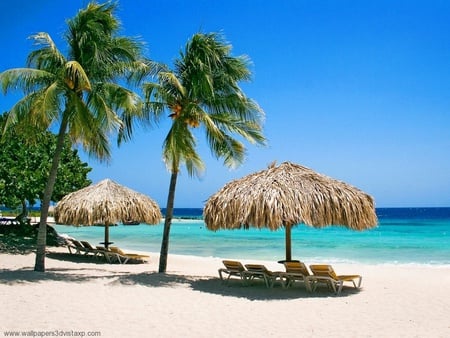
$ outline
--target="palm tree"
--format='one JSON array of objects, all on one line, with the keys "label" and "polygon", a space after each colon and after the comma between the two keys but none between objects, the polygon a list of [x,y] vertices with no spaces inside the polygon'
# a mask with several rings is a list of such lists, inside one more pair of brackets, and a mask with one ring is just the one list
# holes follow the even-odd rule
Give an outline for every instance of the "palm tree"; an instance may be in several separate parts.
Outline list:
[{"label": "palm tree", "polygon": [[245,146],[233,136],[238,135],[244,139],[253,143],[264,144],[265,140],[261,128],[263,112],[256,102],[246,97],[239,86],[238,81],[249,80],[251,74],[248,68],[248,60],[245,56],[235,57],[230,55],[231,45],[227,44],[221,35],[214,33],[206,34],[198,33],[193,36],[177,60],[173,72],[167,69],[159,72],[157,83],[144,84],[145,106],[153,119],[159,119],[163,113],[169,111],[172,124],[163,144],[163,157],[171,175],[166,211],[159,266],[159,272],[166,272],[170,229],[173,213],[176,183],[181,164],[185,165],[190,176],[198,175],[205,167],[196,149],[196,140],[193,133],[194,129],[202,127],[213,155],[217,158],[223,158],[225,165],[232,167],[244,162]]},{"label": "palm tree", "polygon": [[110,157],[109,136],[118,131],[123,139],[131,137],[133,116],[139,116],[142,111],[141,99],[135,93],[118,83],[125,78],[139,80],[148,68],[149,64],[142,59],[142,45],[137,39],[116,36],[120,24],[113,14],[116,5],[112,3],[99,4],[91,3],[68,22],[68,30],[64,38],[68,44],[68,58],[59,51],[48,33],[41,33],[31,36],[38,48],[28,55],[27,68],[9,69],[0,74],[0,82],[4,93],[17,87],[24,91],[24,97],[12,107],[5,128],[13,126],[29,126],[43,131],[54,126],[58,127],[57,143],[41,205],[41,215],[38,234],[35,271],[45,271],[46,223],[49,206],[65,136],[69,136],[73,144],[80,142],[86,152],[102,160],[106,160]]}]

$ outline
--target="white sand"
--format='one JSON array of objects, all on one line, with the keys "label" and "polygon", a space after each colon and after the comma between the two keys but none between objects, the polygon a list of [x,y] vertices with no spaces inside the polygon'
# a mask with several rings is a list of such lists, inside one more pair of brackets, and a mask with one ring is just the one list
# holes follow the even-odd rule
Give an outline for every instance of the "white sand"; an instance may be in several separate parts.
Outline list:
[{"label": "white sand", "polygon": [[[222,266],[220,259],[169,255],[167,274],[158,274],[158,255],[151,252],[151,262],[146,264],[118,265],[72,262],[64,253],[68,250],[51,248],[52,253],[46,260],[46,273],[33,272],[35,255],[12,255],[0,254],[0,338],[7,331],[35,331],[36,336],[68,335],[77,336],[81,333],[87,336],[96,330],[104,337],[450,337],[450,267],[404,266],[334,265],[338,274],[363,274],[362,291],[356,292],[350,288],[344,288],[342,296],[335,296],[324,289],[312,294],[307,293],[302,285],[283,290],[279,285],[270,290],[258,283],[251,286],[242,286],[238,280],[224,286],[218,278],[217,269]],[[282,265],[272,262],[263,262],[270,270],[282,270]]]}]

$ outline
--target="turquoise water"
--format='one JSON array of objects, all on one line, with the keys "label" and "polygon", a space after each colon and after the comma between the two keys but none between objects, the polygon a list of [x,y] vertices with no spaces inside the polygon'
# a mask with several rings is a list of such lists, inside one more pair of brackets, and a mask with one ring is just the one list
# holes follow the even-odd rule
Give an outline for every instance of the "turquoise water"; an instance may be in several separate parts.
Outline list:
[{"label": "turquoise water", "polygon": [[[377,210],[380,222],[378,227],[362,232],[358,232],[335,226],[319,229],[300,225],[292,228],[292,258],[312,262],[355,262],[369,264],[419,264],[446,265],[450,264],[450,208],[440,208],[438,213],[436,209],[385,209]],[[175,254],[211,257],[266,260],[275,261],[285,258],[285,238],[283,229],[276,231],[252,229],[248,230],[221,230],[214,232],[207,230],[202,219],[180,219],[173,222],[170,236],[169,253]],[[110,239],[117,246],[131,250],[159,252],[163,229],[163,223],[156,225],[119,226],[110,227]],[[104,240],[104,227],[75,227],[63,225],[55,225],[57,232],[97,244]]]}]

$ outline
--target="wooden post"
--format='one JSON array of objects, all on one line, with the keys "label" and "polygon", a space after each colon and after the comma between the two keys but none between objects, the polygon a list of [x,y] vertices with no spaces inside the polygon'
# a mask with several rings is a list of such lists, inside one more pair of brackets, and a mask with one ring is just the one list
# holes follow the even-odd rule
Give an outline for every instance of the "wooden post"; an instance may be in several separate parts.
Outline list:
[{"label": "wooden post", "polygon": [[109,243],[109,225],[107,224],[105,224],[105,236],[104,243],[105,241],[104,245],[106,249],[108,249]]},{"label": "wooden post", "polygon": [[291,261],[291,225],[285,225],[285,239],[286,257],[286,261]]}]

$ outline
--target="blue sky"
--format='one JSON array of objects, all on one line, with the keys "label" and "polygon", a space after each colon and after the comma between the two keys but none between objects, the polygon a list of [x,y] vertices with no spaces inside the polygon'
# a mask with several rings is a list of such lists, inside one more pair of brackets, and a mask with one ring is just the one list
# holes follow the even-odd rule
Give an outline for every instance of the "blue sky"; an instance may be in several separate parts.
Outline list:
[{"label": "blue sky", "polygon": [[[268,147],[258,147],[248,144],[247,160],[241,167],[230,171],[210,154],[201,133],[197,134],[200,153],[207,167],[202,179],[190,178],[183,169],[178,181],[175,207],[202,207],[205,200],[228,181],[265,168],[272,162],[292,161],[356,186],[374,196],[377,207],[450,206],[450,1],[384,1],[312,1],[293,0],[277,1],[235,0],[223,1],[177,0],[167,1],[121,0],[116,14],[122,22],[124,35],[141,37],[147,44],[149,57],[170,65],[191,36],[197,32],[222,32],[233,46],[233,55],[247,54],[252,60],[253,81],[241,85],[247,95],[257,101],[265,112],[264,133],[268,140]],[[165,208],[170,176],[161,159],[162,142],[169,128],[168,121],[151,130],[137,129],[133,140],[112,151],[112,161],[108,165],[82,155],[93,169],[90,178],[95,182],[107,177],[150,196]],[[12,2],[2,1],[0,5],[0,22],[2,30],[2,51],[0,55],[0,71],[23,66],[32,47],[28,36],[39,31],[49,32],[61,50],[67,48],[60,39],[66,28],[65,20],[74,16],[88,1],[16,0]],[[0,112],[7,111],[20,96],[8,94],[0,97]]]}]

